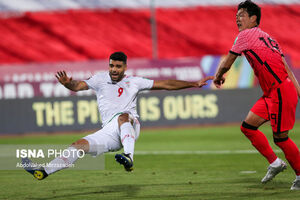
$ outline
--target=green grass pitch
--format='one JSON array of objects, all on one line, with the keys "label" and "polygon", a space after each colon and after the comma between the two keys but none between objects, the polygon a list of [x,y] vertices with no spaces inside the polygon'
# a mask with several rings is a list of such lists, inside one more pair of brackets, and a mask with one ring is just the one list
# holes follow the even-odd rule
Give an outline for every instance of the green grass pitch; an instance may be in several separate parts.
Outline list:
[{"label": "green grass pitch", "polygon": [[[290,187],[295,176],[290,166],[286,171],[280,174],[271,182],[264,185],[259,182],[265,174],[268,164],[266,160],[256,152],[250,143],[240,131],[238,125],[226,125],[224,126],[216,126],[172,129],[142,130],[135,147],[136,153],[133,173],[128,173],[118,164],[114,160],[114,153],[105,154],[105,170],[67,170],[58,172],[41,181],[37,181],[27,172],[19,170],[0,170],[0,200],[10,199],[15,200],[26,199],[34,200],[99,199],[200,199],[210,200],[255,199],[259,200],[266,199],[278,200],[289,199],[299,199],[300,191],[289,191]],[[4,137],[0,138],[0,144],[69,144],[89,133],[79,134],[62,134],[35,136]],[[284,156],[272,141],[270,126],[266,125],[261,128],[266,134],[272,146],[279,157],[285,160]],[[298,122],[289,136],[300,146],[300,123]],[[2,158],[1,163],[6,161]]]}]

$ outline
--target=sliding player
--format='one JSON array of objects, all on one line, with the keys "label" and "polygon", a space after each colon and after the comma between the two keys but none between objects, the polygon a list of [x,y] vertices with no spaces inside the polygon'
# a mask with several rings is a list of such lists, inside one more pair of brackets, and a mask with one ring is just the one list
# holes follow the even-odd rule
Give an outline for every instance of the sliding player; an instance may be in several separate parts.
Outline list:
[{"label": "sliding player", "polygon": [[[89,79],[82,81],[73,80],[63,71],[57,72],[56,77],[60,83],[69,89],[76,92],[83,90],[93,89],[96,93],[99,111],[101,115],[103,126],[100,130],[92,134],[86,136],[73,143],[68,149],[66,155],[58,157],[51,161],[47,167],[37,169],[30,167],[25,167],[26,170],[39,180],[41,180],[53,173],[62,169],[66,168],[75,162],[78,158],[82,150],[88,154],[97,155],[112,151],[117,151],[123,147],[124,153],[115,155],[116,161],[124,166],[126,171],[132,171],[133,165],[134,145],[139,136],[140,130],[140,125],[136,108],[137,94],[143,90],[176,90],[195,87],[200,88],[208,83],[205,82],[213,79],[213,76],[207,77],[197,82],[191,82],[176,80],[165,80],[155,81],[139,77],[129,76],[125,75],[127,64],[127,56],[122,52],[114,52],[109,59],[109,71],[96,74]],[[30,166],[31,161],[27,158],[23,160],[24,166]]]}]

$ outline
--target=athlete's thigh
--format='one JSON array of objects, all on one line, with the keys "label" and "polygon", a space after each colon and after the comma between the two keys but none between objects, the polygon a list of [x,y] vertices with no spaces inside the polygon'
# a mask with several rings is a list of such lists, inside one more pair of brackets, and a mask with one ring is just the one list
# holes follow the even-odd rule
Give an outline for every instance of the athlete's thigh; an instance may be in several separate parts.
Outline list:
[{"label": "athlete's thigh", "polygon": [[117,120],[113,120],[110,122],[101,129],[98,131],[92,134],[88,135],[83,138],[89,142],[90,146],[90,149],[89,153],[93,155],[98,155],[103,153],[112,151],[116,151],[122,148],[120,141],[118,131],[119,133],[119,129],[118,125]]},{"label": "athlete's thigh", "polygon": [[245,120],[246,123],[251,125],[255,127],[258,127],[264,123],[269,120],[268,109],[266,102],[266,101],[262,96],[253,106],[250,110]]},{"label": "athlete's thigh", "polygon": [[270,111],[271,124],[273,132],[275,133],[279,133],[287,131],[293,128],[295,121],[295,115],[298,98],[297,92],[291,81],[285,81],[276,89],[271,93],[271,102],[269,103]]}]

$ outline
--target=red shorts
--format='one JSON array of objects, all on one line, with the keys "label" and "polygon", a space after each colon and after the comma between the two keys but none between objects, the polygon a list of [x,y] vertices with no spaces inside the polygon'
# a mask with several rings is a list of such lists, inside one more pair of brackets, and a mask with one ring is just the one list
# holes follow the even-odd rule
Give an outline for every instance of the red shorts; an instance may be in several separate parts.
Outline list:
[{"label": "red shorts", "polygon": [[295,116],[296,108],[298,101],[298,97],[296,89],[293,84],[291,80],[287,78],[285,81],[280,84],[277,88],[272,90],[268,96],[264,96],[259,99],[251,109],[252,112],[266,120],[270,120],[273,132],[278,133],[290,130],[293,128],[295,121]]}]

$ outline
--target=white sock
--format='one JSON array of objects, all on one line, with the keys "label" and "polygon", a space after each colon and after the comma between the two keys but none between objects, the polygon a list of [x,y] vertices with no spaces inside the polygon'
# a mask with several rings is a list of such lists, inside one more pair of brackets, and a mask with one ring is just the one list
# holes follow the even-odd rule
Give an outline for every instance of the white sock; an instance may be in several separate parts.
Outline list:
[{"label": "white sock", "polygon": [[300,180],[300,175],[296,175],[296,180]]},{"label": "white sock", "polygon": [[135,132],[133,128],[133,127],[130,122],[125,122],[127,123],[123,123],[120,127],[121,134],[121,141],[124,149],[124,153],[129,155],[133,162],[134,147],[135,143]]},{"label": "white sock", "polygon": [[278,167],[281,163],[281,159],[278,158],[269,165],[272,167]]},{"label": "white sock", "polygon": [[75,147],[70,146],[69,148],[63,151],[63,155],[55,158],[44,168],[46,172],[48,175],[60,170],[63,169],[67,168],[72,164],[80,157],[77,156],[81,154],[80,153]]}]

